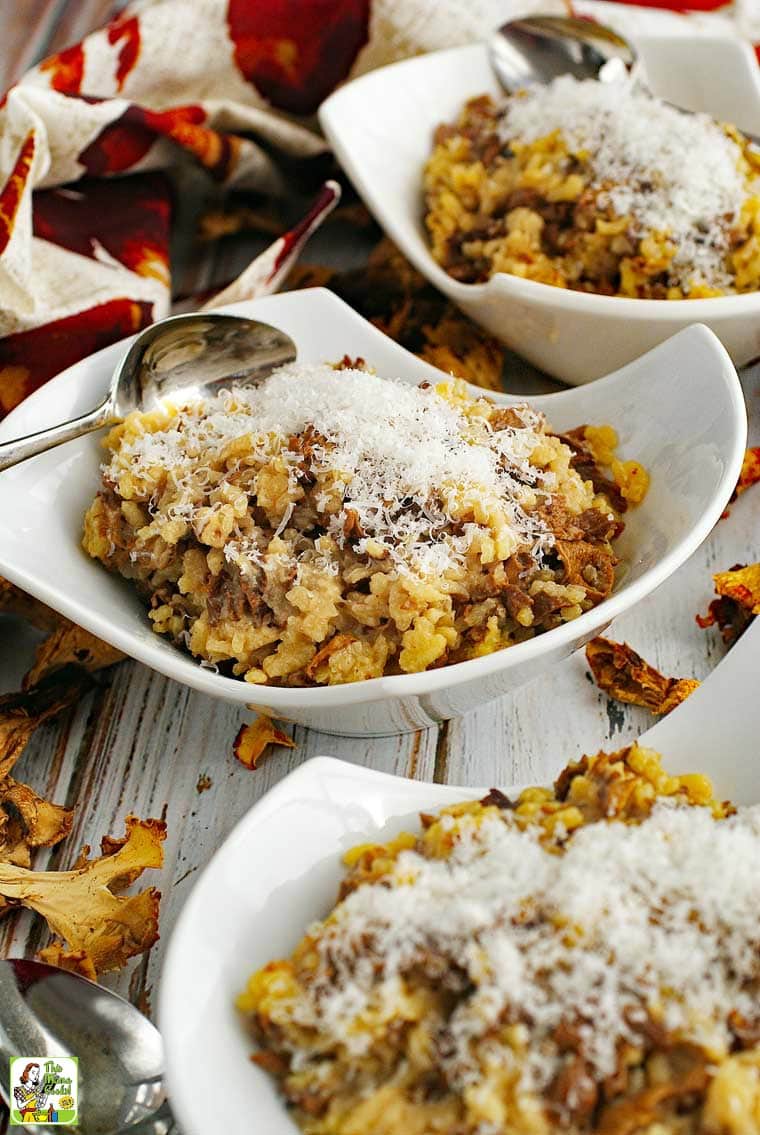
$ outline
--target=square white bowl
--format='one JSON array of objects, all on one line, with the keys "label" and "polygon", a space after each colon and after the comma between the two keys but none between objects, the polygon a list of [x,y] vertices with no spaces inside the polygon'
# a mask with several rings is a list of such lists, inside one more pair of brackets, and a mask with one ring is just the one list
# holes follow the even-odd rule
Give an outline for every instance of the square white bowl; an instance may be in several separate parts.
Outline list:
[{"label": "square white bowl", "polygon": [[[625,565],[611,597],[573,622],[500,652],[422,673],[384,677],[348,685],[302,689],[255,686],[215,673],[152,631],[144,605],[128,582],[108,572],[81,549],[82,517],[99,488],[100,435],[90,435],[0,473],[0,573],[93,633],[165,675],[203,692],[330,732],[365,736],[404,732],[459,715],[514,688],[576,650],[664,580],[694,551],[719,517],[735,485],[746,442],[746,412],[736,373],[722,346],[706,328],[692,327],[615,375],[592,386],[531,399],[559,431],[588,422],[609,422],[619,430],[622,455],[642,460],[651,474],[651,488],[643,505],[631,511],[619,547]],[[318,289],[275,296],[227,309],[276,324],[294,338],[301,361],[336,360],[347,354],[365,358],[381,374],[415,383],[447,377],[388,339],[330,292]],[[112,369],[130,345],[126,340],[85,359],[41,388],[0,424],[1,441],[77,416],[97,404],[106,392]],[[516,400],[504,395],[494,398],[504,405]]]},{"label": "square white bowl", "polygon": [[[424,55],[373,71],[342,87],[320,107],[320,122],[341,164],[382,227],[421,273],[478,323],[542,370],[577,386],[616,369],[692,323],[703,322],[723,341],[737,366],[760,356],[760,292],[708,299],[667,301],[623,298],[576,292],[498,272],[483,284],[465,284],[452,279],[432,257],[423,221],[423,167],[432,150],[433,132],[439,123],[454,120],[466,99],[484,93],[501,94],[482,44]],[[688,109],[705,111],[760,134],[760,76],[750,46],[742,41],[683,35],[678,37],[641,37],[636,42],[655,93]]]},{"label": "square white bowl", "polygon": [[[487,788],[461,788],[420,783],[322,757],[305,763],[261,799],[239,823],[194,886],[172,934],[160,981],[159,1022],[165,1042],[170,1100],[185,1135],[204,1135],[217,1130],[218,1084],[226,1096],[224,1135],[247,1135],[253,1129],[269,1135],[297,1135],[298,1130],[277,1093],[272,1078],[249,1062],[251,1043],[233,1006],[251,973],[272,959],[289,956],[311,921],[325,917],[335,902],[343,873],[341,854],[357,843],[387,840],[402,830],[418,830],[418,813],[483,795]],[[760,803],[760,767],[755,759],[760,728],[760,702],[754,688],[760,638],[760,624],[750,630],[689,700],[643,736],[641,742],[662,752],[670,773],[701,772],[711,776],[718,796],[742,804]],[[187,1068],[200,1070],[189,1082]],[[501,786],[513,795],[519,789]]]}]

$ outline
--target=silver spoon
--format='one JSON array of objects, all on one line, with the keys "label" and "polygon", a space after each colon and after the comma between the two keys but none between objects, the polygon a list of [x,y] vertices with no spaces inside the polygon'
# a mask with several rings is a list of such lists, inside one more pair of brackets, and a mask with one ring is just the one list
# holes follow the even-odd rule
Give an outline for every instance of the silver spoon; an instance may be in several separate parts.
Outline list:
[{"label": "silver spoon", "polygon": [[537,84],[547,84],[560,75],[569,74],[580,80],[587,79],[615,81],[631,70],[637,59],[636,51],[621,35],[603,25],[572,17],[552,16],[533,16],[507,22],[493,33],[488,45],[491,64],[503,88],[509,93]]},{"label": "silver spoon", "polygon": [[[175,1129],[163,1081],[163,1045],[157,1029],[132,1005],[114,993],[78,975],[35,961],[11,958],[0,962],[0,1097],[10,1106],[9,1060],[10,1056],[51,1057],[72,1055],[79,1057],[79,1122],[65,1130],[86,1135],[168,1135]],[[25,1130],[49,1130],[35,1125],[26,1125]]]},{"label": "silver spoon", "polygon": [[259,383],[276,368],[296,359],[297,349],[291,338],[281,330],[259,321],[218,313],[201,313],[173,316],[152,325],[139,334],[114,372],[107,398],[93,410],[73,420],[0,445],[0,471],[54,447],[121,420],[131,411],[152,409],[163,399],[175,393],[181,393],[183,398],[211,397],[230,384],[245,386]]},{"label": "silver spoon", "polygon": [[[634,72],[636,85],[643,93],[649,90],[641,67],[634,68],[638,61],[637,51],[623,36],[606,26],[578,18],[548,15],[528,17],[507,22],[494,32],[488,42],[489,59],[500,84],[507,94],[536,85],[545,85],[561,75],[569,74],[579,80],[593,79],[605,82],[616,82]],[[757,151],[760,146],[760,137],[746,130],[741,131]],[[675,108],[686,114],[695,113],[682,107]]]}]

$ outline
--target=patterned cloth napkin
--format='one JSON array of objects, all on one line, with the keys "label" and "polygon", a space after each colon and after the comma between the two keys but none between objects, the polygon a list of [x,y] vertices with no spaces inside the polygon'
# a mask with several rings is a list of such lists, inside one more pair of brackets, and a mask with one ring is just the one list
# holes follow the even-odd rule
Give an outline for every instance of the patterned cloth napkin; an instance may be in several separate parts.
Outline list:
[{"label": "patterned cloth napkin", "polygon": [[[173,201],[192,162],[221,184],[284,195],[295,163],[308,164],[326,152],[312,115],[324,97],[341,81],[399,58],[478,39],[507,18],[533,11],[569,11],[563,0],[144,0],[127,8],[115,21],[29,71],[0,102],[0,417],[51,376],[87,354],[137,330],[168,313],[170,301],[169,241]],[[677,35],[685,30],[741,36],[760,43],[759,0],[740,0],[725,6],[718,0],[682,0],[678,14],[651,0],[638,6],[601,0],[578,0],[573,11],[614,25],[626,35],[647,29]],[[272,289],[282,275],[268,264],[249,269],[234,295],[239,298]],[[331,203],[323,197],[312,214],[284,241],[292,256]]]}]

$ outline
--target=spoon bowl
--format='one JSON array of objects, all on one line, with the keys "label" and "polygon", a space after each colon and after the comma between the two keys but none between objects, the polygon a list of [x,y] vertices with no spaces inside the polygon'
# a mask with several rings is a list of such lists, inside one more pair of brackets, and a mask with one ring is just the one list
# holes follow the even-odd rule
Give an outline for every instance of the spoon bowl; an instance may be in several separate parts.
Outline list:
[{"label": "spoon bowl", "polygon": [[637,59],[637,53],[624,37],[606,26],[574,17],[550,16],[533,16],[507,22],[494,32],[488,43],[491,64],[504,90],[509,94],[536,84],[547,84],[559,76],[568,74],[579,80],[592,79],[603,81],[617,81],[631,70]]},{"label": "spoon bowl", "polygon": [[211,312],[173,316],[152,325],[139,334],[114,370],[107,395],[95,409],[65,423],[0,444],[0,472],[50,449],[108,425],[117,423],[134,410],[150,410],[171,395],[182,395],[183,401],[212,396],[231,384],[242,386],[256,385],[278,367],[294,361],[297,355],[295,343],[286,333],[268,324],[238,316]]},{"label": "spoon bowl", "polygon": [[88,1135],[111,1135],[132,1130],[167,1135],[172,1125],[163,1079],[163,1045],[158,1031],[135,1007],[116,994],[76,974],[33,960],[11,959],[0,961],[0,1097],[10,1104],[9,1058],[20,1054],[52,1058],[70,1055],[79,1058],[79,1124],[66,1129]]},{"label": "spoon bowl", "polygon": [[175,316],[150,326],[133,343],[114,375],[110,393],[117,416],[122,417],[135,409],[149,410],[176,394],[192,399],[210,397],[232,384],[243,386],[257,385],[275,369],[295,360],[297,352],[294,342],[286,333],[266,323],[238,316],[216,313],[200,313]]}]

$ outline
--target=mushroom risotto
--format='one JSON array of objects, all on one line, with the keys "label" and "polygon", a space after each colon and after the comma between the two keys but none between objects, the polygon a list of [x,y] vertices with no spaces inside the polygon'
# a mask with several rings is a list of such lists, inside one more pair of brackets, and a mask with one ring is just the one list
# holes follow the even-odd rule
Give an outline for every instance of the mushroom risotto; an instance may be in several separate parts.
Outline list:
[{"label": "mushroom risotto", "polygon": [[634,745],[615,754],[599,754],[567,767],[551,790],[531,788],[511,800],[495,789],[483,799],[422,816],[422,831],[354,849],[344,857],[348,869],[336,907],[323,922],[313,923],[289,960],[273,961],[253,975],[237,1003],[260,1046],[252,1059],[276,1078],[298,1124],[309,1135],[592,1135],[759,1135],[760,1112],[760,806],[734,809],[713,799],[710,782],[700,775],[668,776],[657,754]]},{"label": "mushroom risotto", "polygon": [[208,401],[131,415],[105,439],[110,456],[102,471],[102,489],[85,517],[84,548],[111,570],[131,579],[148,604],[152,626],[203,661],[254,684],[303,685],[343,683],[395,673],[419,671],[495,651],[573,619],[608,596],[614,581],[613,540],[623,527],[619,515],[646,492],[647,474],[638,463],[616,458],[614,429],[584,426],[564,436],[553,436],[542,416],[524,404],[506,408],[470,395],[462,382],[412,385],[381,378],[347,359],[340,366],[295,364],[279,369],[256,389],[236,389]]},{"label": "mushroom risotto", "polygon": [[736,129],[703,116],[684,113],[639,90],[634,82],[606,83],[563,76],[548,85],[521,92],[498,104],[488,95],[468,101],[456,123],[439,127],[425,173],[426,222],[435,259],[456,279],[475,284],[501,272],[552,285],[608,295],[660,299],[703,298],[760,289],[760,154]]}]

